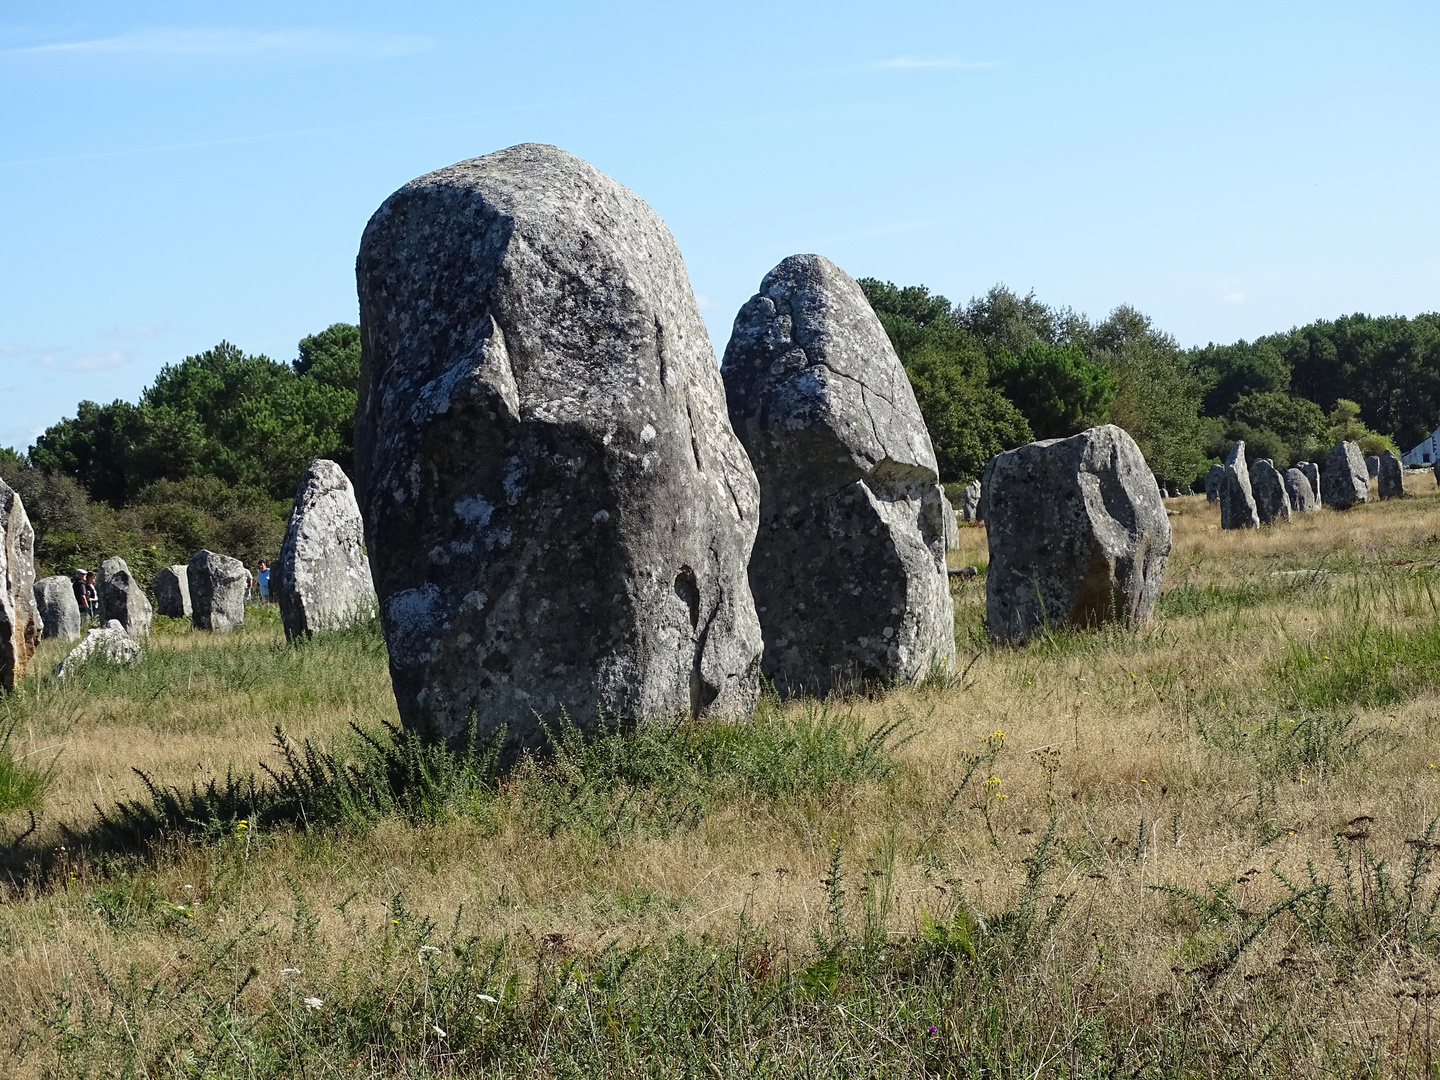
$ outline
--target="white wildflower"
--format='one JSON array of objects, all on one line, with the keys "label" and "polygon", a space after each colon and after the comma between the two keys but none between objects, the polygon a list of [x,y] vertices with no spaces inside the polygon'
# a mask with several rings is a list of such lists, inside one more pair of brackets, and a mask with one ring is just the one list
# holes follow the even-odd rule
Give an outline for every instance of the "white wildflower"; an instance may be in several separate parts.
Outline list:
[{"label": "white wildflower", "polygon": [[324,1004],[323,1000],[317,997],[307,997],[303,999],[303,1003],[306,1007],[315,1010],[323,1009]]}]

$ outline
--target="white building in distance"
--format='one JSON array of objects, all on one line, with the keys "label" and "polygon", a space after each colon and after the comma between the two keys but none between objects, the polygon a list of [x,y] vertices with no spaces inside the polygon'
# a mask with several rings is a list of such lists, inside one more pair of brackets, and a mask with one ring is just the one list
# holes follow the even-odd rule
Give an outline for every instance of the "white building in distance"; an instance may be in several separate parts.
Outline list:
[{"label": "white building in distance", "polygon": [[1431,465],[1440,461],[1440,428],[1437,428],[1430,437],[1402,455],[1401,459],[1403,464],[1407,466],[1418,466]]}]

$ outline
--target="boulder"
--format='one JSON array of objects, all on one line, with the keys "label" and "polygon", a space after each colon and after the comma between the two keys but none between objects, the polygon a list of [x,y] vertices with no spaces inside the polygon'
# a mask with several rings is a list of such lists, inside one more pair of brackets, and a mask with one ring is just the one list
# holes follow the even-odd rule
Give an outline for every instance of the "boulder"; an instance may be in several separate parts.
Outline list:
[{"label": "boulder", "polygon": [[196,629],[227,632],[244,622],[244,607],[246,588],[245,566],[239,559],[202,549],[194,555],[186,568],[189,592],[192,608],[192,624]]},{"label": "boulder", "polygon": [[19,494],[0,479],[0,690],[10,690],[25,677],[30,661],[43,633],[43,625],[35,604],[34,587],[34,532]]},{"label": "boulder", "polygon": [[192,614],[192,605],[190,596],[187,565],[178,564],[163,568],[157,573],[151,584],[151,591],[155,598],[155,607],[158,614],[172,618],[190,618]]},{"label": "boulder", "polygon": [[982,490],[981,480],[976,479],[966,486],[962,494],[962,503],[961,514],[964,521],[971,522],[978,522],[980,518],[979,514]]},{"label": "boulder", "polygon": [[461,163],[415,180],[388,198],[366,227],[357,264],[363,347],[356,429],[357,485],[399,714],[405,726],[433,735],[460,736],[474,714],[482,737],[507,724],[511,749],[546,745],[546,726],[565,716],[579,727],[681,716],[749,718],[759,691],[760,630],[745,572],[757,526],[758,492],[753,470],[728,421],[719,370],[678,249],[663,221],[639,197],[586,163],[554,147],[526,144]]},{"label": "boulder", "polygon": [[1224,465],[1224,481],[1221,486],[1221,529],[1228,530],[1259,527],[1259,516],[1251,488],[1250,476],[1245,457],[1245,445],[1243,440],[1236,442],[1227,456]]},{"label": "boulder", "polygon": [[126,630],[118,620],[110,619],[104,627],[90,630],[82,641],[72,649],[56,668],[54,674],[58,678],[63,678],[87,662],[96,661],[118,664],[130,664],[138,661],[143,655],[143,648]]},{"label": "boulder", "polygon": [[351,481],[336,462],[319,458],[311,464],[299,482],[278,564],[272,569],[274,587],[287,639],[291,641],[342,628],[370,619],[376,611],[375,595],[364,547],[363,524]]},{"label": "boulder", "polygon": [[737,315],[722,366],[731,422],[754,466],[760,487],[760,526],[748,573],[764,635],[764,672],[782,695],[824,694],[839,686],[915,682],[937,668],[948,670],[954,659],[953,607],[945,564],[944,506],[932,443],[906,375],[881,324],[854,279],[821,255],[793,255],[772,269]]},{"label": "boulder", "polygon": [[1205,478],[1205,490],[1208,502],[1220,501],[1224,485],[1225,473],[1225,466],[1221,464],[1213,464],[1207,471]]},{"label": "boulder", "polygon": [[1023,642],[1049,628],[1090,626],[1114,619],[1135,627],[1147,620],[1159,591],[1171,545],[1171,529],[1157,483],[1133,439],[1117,425],[1101,425],[1069,438],[1037,442],[997,455],[986,468],[987,522],[990,560],[986,583],[986,622],[991,635],[1001,640]]},{"label": "boulder", "polygon": [[1292,467],[1283,474],[1283,484],[1293,512],[1312,512],[1319,509],[1319,503],[1308,477],[1299,467]]},{"label": "boulder", "polygon": [[1379,458],[1377,478],[1378,497],[1382,500],[1397,498],[1404,498],[1405,494],[1403,479],[1404,469],[1399,457],[1391,450],[1387,449]]},{"label": "boulder", "polygon": [[941,497],[943,506],[942,515],[945,537],[945,547],[947,551],[959,549],[959,532],[956,511],[942,490]]},{"label": "boulder", "polygon": [[1270,525],[1279,522],[1289,522],[1291,517],[1291,505],[1282,476],[1269,459],[1259,459],[1249,467],[1249,476],[1252,495],[1260,524]]},{"label": "boulder", "polygon": [[1376,455],[1365,456],[1364,461],[1368,478],[1375,478],[1379,475],[1380,462],[1380,458]]},{"label": "boulder", "polygon": [[80,637],[82,619],[71,579],[62,574],[37,580],[32,587],[36,609],[43,623],[43,637],[73,640]]},{"label": "boulder", "polygon": [[1315,462],[1301,461],[1295,466],[1304,474],[1309,481],[1313,493],[1315,508],[1319,508],[1321,504],[1320,468]]},{"label": "boulder", "polygon": [[138,639],[149,635],[153,618],[153,609],[143,590],[130,573],[127,563],[121,557],[112,557],[101,563],[97,577],[98,590],[100,601],[100,621],[107,624],[116,620],[130,636]]},{"label": "boulder", "polygon": [[1327,455],[1321,474],[1322,504],[1340,510],[1348,509],[1358,503],[1365,503],[1368,498],[1369,484],[1365,460],[1356,442],[1339,442]]}]

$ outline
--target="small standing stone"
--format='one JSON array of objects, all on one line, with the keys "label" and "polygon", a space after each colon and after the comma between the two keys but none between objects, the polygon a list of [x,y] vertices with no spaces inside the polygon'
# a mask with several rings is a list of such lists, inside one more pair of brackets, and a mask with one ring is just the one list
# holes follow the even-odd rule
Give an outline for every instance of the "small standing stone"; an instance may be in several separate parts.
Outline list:
[{"label": "small standing stone", "polygon": [[1379,459],[1378,478],[1378,495],[1381,500],[1404,498],[1405,494],[1403,480],[1404,468],[1398,456],[1392,450],[1386,449]]},{"label": "small standing stone", "polygon": [[73,640],[80,637],[82,620],[71,579],[62,574],[37,580],[34,585],[34,595],[37,611],[43,622],[43,637]]},{"label": "small standing stone", "polygon": [[317,458],[299,481],[279,561],[274,569],[277,598],[287,639],[292,641],[362,622],[376,614],[376,600],[363,539],[363,523],[351,482],[336,462]]},{"label": "small standing stone", "polygon": [[1364,458],[1368,478],[1374,478],[1378,477],[1380,466],[1380,458],[1376,455],[1369,455]]},{"label": "small standing stone", "polygon": [[1319,508],[1322,502],[1319,466],[1314,462],[1302,461],[1295,466],[1305,475],[1309,482],[1313,493],[1315,508]]},{"label": "small standing stone", "polygon": [[100,618],[102,622],[117,621],[131,637],[137,639],[147,636],[150,632],[153,619],[153,609],[143,590],[133,578],[124,559],[117,556],[105,560],[99,568],[98,583],[101,611]]},{"label": "small standing stone", "polygon": [[1224,464],[1224,481],[1221,487],[1221,530],[1229,530],[1258,527],[1260,520],[1251,487],[1250,477],[1245,456],[1245,444],[1242,440],[1235,443]]},{"label": "small standing stone", "polygon": [[1207,471],[1205,478],[1205,491],[1208,502],[1216,502],[1220,501],[1224,485],[1225,475],[1225,468],[1223,464],[1213,464]]},{"label": "small standing stone", "polygon": [[1337,444],[1326,457],[1321,477],[1322,503],[1338,510],[1344,510],[1368,501],[1369,485],[1365,459],[1357,443],[1345,441]]},{"label": "small standing stone", "polygon": [[151,590],[154,596],[157,613],[170,618],[190,618],[192,614],[192,605],[190,596],[187,567],[184,563],[162,568],[151,582]]},{"label": "small standing stone", "polygon": [[42,635],[43,626],[35,605],[34,588],[34,532],[19,495],[0,479],[0,689],[10,690],[24,678],[30,661]]},{"label": "small standing stone", "polygon": [[1249,475],[1253,497],[1259,522],[1268,525],[1278,522],[1289,522],[1291,517],[1291,504],[1281,475],[1269,459],[1260,459],[1250,466]]},{"label": "small standing stone", "polygon": [[1286,493],[1295,512],[1312,512],[1319,509],[1318,499],[1308,477],[1299,467],[1292,467],[1284,473],[1283,480]]},{"label": "small standing stone", "polygon": [[129,634],[118,620],[110,619],[104,627],[90,630],[85,637],[65,658],[56,668],[54,673],[57,678],[63,678],[85,663],[94,660],[117,664],[131,664],[141,659],[143,650],[139,643]]},{"label": "small standing stone", "polygon": [[194,555],[186,568],[192,605],[192,622],[196,629],[226,632],[244,622],[245,567],[239,559],[202,549]]},{"label": "small standing stone", "polygon": [[962,519],[967,522],[979,522],[979,517],[982,489],[981,481],[977,479],[967,485],[962,494]]}]

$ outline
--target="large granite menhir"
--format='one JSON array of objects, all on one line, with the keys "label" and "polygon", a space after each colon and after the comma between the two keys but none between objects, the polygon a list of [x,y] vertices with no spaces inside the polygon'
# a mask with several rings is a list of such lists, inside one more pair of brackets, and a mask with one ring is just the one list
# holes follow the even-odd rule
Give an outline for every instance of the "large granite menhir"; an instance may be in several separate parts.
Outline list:
[{"label": "large granite menhir", "polygon": [[565,717],[581,728],[680,716],[749,717],[759,691],[760,631],[746,576],[759,508],[755,475],[729,424],[719,372],[679,251],[665,224],[639,197],[586,163],[554,147],[525,144],[439,170],[405,185],[386,200],[365,229],[356,266],[363,336],[356,451],[358,490],[397,702],[404,725],[430,735],[460,737],[474,714],[481,738],[507,724],[510,750],[545,745],[547,727]]},{"label": "large granite menhir", "polygon": [[1250,476],[1245,457],[1245,444],[1243,440],[1236,442],[1224,462],[1224,474],[1220,489],[1221,529],[1228,530],[1259,527],[1260,519],[1252,490]]},{"label": "large granite menhir", "polygon": [[1321,506],[1321,490],[1319,466],[1314,462],[1302,461],[1295,466],[1309,481],[1314,496],[1315,510]]},{"label": "large granite menhir", "polygon": [[172,618],[191,618],[193,610],[189,590],[187,565],[178,564],[162,568],[151,582],[151,591],[155,598],[155,606],[158,614]]},{"label": "large granite menhir", "polygon": [[34,532],[20,496],[0,479],[0,690],[12,690],[25,676],[31,659],[42,636],[43,627],[34,602]]},{"label": "large granite menhir", "polygon": [[736,318],[722,367],[731,423],[755,468],[760,487],[760,525],[748,574],[765,639],[764,672],[782,695],[823,694],[838,686],[916,681],[936,668],[948,670],[954,661],[953,607],[945,562],[946,511],[932,444],[906,375],[878,319],[855,281],[825,257],[794,254],[770,271]]},{"label": "large granite menhir", "polygon": [[1282,476],[1269,459],[1259,459],[1249,467],[1249,476],[1252,495],[1260,524],[1267,525],[1291,521],[1291,504]]},{"label": "large granite menhir", "polygon": [[1379,457],[1379,465],[1377,474],[1377,492],[1380,500],[1404,498],[1405,494],[1403,479],[1404,475],[1404,467],[1400,459],[1393,450],[1386,449]]},{"label": "large granite menhir", "polygon": [[1156,480],[1131,436],[1116,425],[1102,425],[1068,438],[1035,442],[998,455],[987,466],[984,477],[990,562],[986,582],[986,622],[991,635],[1001,640],[1022,642],[1050,628],[1091,626],[1114,619],[1135,627],[1148,619],[1158,594],[1171,547],[1171,527]]},{"label": "large granite menhir", "polygon": [[1300,467],[1290,467],[1283,475],[1284,488],[1294,512],[1313,512],[1320,509],[1317,494],[1306,473]]},{"label": "large granite menhir", "polygon": [[71,579],[62,574],[37,580],[34,584],[33,591],[37,612],[43,623],[43,637],[73,640],[80,637],[82,620]]},{"label": "large granite menhir", "polygon": [[287,639],[291,641],[350,626],[372,617],[377,606],[364,546],[363,524],[351,481],[336,462],[317,458],[304,473],[298,485],[278,564],[272,570],[274,586]]},{"label": "large granite menhir", "polygon": [[1368,500],[1369,478],[1365,458],[1356,442],[1341,441],[1327,455],[1321,471],[1321,500],[1323,504],[1338,510],[1345,510]]},{"label": "large granite menhir", "polygon": [[1215,502],[1220,501],[1225,480],[1225,466],[1221,464],[1213,464],[1208,469],[1205,478],[1205,491],[1207,498],[1207,502]]},{"label": "large granite menhir", "polygon": [[187,577],[192,607],[192,624],[197,629],[219,632],[228,632],[244,622],[245,582],[245,566],[239,559],[202,549],[194,555],[187,566]]},{"label": "large granite menhir", "polygon": [[100,602],[100,622],[107,624],[112,620],[117,621],[132,638],[139,639],[149,635],[153,620],[153,609],[143,590],[131,574],[125,560],[117,556],[107,559],[101,564],[97,577]]}]

